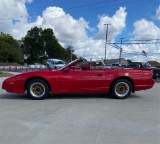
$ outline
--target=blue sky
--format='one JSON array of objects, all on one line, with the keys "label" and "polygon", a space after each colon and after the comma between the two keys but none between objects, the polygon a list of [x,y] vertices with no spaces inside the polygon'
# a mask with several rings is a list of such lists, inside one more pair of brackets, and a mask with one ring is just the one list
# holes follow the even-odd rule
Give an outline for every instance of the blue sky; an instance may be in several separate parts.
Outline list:
[{"label": "blue sky", "polygon": [[[160,39],[160,0],[81,0],[77,2],[76,0],[7,0],[1,0],[0,3],[1,12],[0,15],[0,31],[11,34],[15,39],[20,39],[26,35],[28,30],[35,26],[46,28],[52,28],[57,38],[61,45],[65,47],[72,44],[75,52],[78,56],[84,56],[88,59],[92,58],[95,59],[104,59],[104,48],[105,42],[106,26],[104,26],[104,23],[110,23],[108,30],[108,39],[112,42],[120,42],[120,38],[126,38],[122,41],[126,43],[126,40],[146,40],[153,39],[152,43],[148,44],[136,45],[123,45],[122,57],[136,61],[141,61],[156,60],[160,62],[160,47],[159,40],[153,40],[156,39]],[[107,44],[107,58],[110,59],[119,57],[119,51]],[[148,53],[148,57],[140,56],[143,49],[145,51]]]},{"label": "blue sky", "polygon": [[[126,10],[128,14],[127,16],[126,23],[127,23],[126,30],[122,32],[122,37],[127,37],[133,30],[133,23],[138,20],[144,18],[148,20],[153,20],[153,16],[154,16],[156,12],[155,9],[157,9],[160,4],[160,0],[86,0],[82,0],[78,1],[72,0],[34,0],[33,2],[26,5],[28,10],[29,14],[41,14],[43,10],[50,6],[54,6],[63,8],[65,12],[70,14],[71,15],[76,19],[80,18],[78,17],[83,17],[85,20],[89,22],[89,26],[90,26],[96,29],[97,24],[99,20],[98,19],[98,15],[107,15],[112,16],[119,7],[126,7]],[[154,21],[154,23],[158,26],[160,26],[160,25],[159,21]],[[95,32],[94,33],[90,32],[89,35],[92,36]],[[32,16],[33,21],[36,17],[37,16]]]}]

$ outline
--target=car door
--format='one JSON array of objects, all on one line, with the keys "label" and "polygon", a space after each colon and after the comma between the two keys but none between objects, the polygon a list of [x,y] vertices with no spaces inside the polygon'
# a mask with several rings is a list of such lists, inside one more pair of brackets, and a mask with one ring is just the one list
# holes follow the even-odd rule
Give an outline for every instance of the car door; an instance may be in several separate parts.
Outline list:
[{"label": "car door", "polygon": [[63,72],[63,70],[61,75],[59,75],[58,80],[60,84],[61,92],[64,93],[80,93],[78,94],[87,93],[102,93],[104,90],[105,79],[104,70],[95,70],[91,71],[85,70],[87,71],[78,70],[79,71],[75,70],[76,71]]}]

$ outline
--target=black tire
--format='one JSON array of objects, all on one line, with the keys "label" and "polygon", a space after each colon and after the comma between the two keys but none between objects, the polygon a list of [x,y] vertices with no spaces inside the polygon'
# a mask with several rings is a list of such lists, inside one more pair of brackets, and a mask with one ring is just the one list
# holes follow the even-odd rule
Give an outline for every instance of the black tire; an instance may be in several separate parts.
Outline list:
[{"label": "black tire", "polygon": [[38,79],[34,79],[30,81],[29,82],[27,85],[27,94],[33,99],[37,100],[41,100],[45,98],[49,95],[49,88],[47,84],[42,80]]},{"label": "black tire", "polygon": [[131,93],[132,89],[132,85],[131,85],[130,81],[129,81],[125,79],[120,79],[116,81],[115,81],[112,86],[111,89],[111,94],[116,98],[120,99],[124,99],[128,97]]}]

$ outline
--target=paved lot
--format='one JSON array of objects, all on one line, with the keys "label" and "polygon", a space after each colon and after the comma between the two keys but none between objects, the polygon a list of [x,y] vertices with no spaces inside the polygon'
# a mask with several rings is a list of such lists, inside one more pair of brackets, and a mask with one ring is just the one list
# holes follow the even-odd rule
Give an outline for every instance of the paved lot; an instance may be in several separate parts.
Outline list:
[{"label": "paved lot", "polygon": [[[28,99],[27,95],[10,94],[0,89],[0,143],[3,144],[160,144],[160,83],[156,83],[152,89],[145,91],[141,91],[131,95],[128,99],[122,100],[113,99],[108,95],[92,95],[70,96],[72,95],[50,97],[44,100],[39,101]],[[0,82],[1,87],[2,78]]]}]

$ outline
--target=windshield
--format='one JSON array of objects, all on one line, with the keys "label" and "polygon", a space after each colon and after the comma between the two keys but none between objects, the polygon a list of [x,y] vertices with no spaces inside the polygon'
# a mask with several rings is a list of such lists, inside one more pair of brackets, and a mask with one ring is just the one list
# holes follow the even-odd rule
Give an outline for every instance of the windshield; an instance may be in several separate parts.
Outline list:
[{"label": "windshield", "polygon": [[103,62],[99,61],[96,61],[96,66],[104,66]]},{"label": "windshield", "polygon": [[146,63],[145,62],[144,67],[152,67],[149,63]]},{"label": "windshield", "polygon": [[[64,69],[64,68],[68,67],[68,66],[71,67],[71,66],[75,66],[78,63],[83,61],[82,59],[77,59],[71,62],[64,66],[63,68],[61,68],[61,69]],[[59,70],[60,70],[60,69]]]},{"label": "windshield", "polygon": [[55,64],[64,64],[63,61],[55,61]]}]

